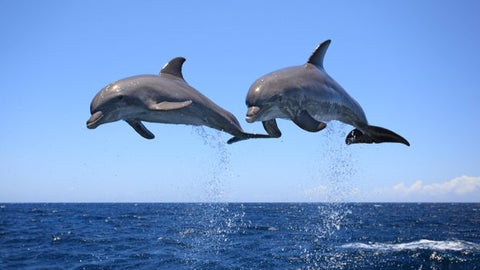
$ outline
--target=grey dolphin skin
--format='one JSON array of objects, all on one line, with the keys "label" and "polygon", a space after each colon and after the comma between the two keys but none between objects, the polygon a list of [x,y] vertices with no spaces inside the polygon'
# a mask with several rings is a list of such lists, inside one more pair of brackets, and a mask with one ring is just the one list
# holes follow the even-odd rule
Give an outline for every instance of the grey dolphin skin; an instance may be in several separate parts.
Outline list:
[{"label": "grey dolphin skin", "polygon": [[110,84],[101,90],[93,99],[90,106],[91,117],[87,122],[87,127],[92,130],[102,124],[120,120],[124,120],[138,133],[144,138],[153,139],[154,135],[143,125],[142,121],[150,122],[193,125],[197,126],[204,125],[230,134],[235,136],[228,141],[229,144],[239,141],[252,138],[272,138],[268,135],[245,133],[237,120],[233,115],[216,104],[189,85],[184,79],[182,73],[182,66],[185,61],[184,57],[177,57],[168,62],[162,69],[159,75],[140,75],[123,79]]},{"label": "grey dolphin skin", "polygon": [[323,66],[323,60],[331,40],[327,40],[316,48],[305,65],[290,67],[275,71],[257,79],[250,88],[246,98],[247,112],[246,121],[250,123],[261,120],[265,129],[271,137],[280,137],[281,133],[277,126],[275,118],[290,119],[301,128],[310,132],[317,132],[325,128],[328,121],[337,120],[355,127],[346,137],[346,144],[363,143],[376,143],[389,142],[402,143],[409,146],[409,142],[399,135],[387,129],[369,125],[364,112],[361,107],[342,87],[327,74]]}]

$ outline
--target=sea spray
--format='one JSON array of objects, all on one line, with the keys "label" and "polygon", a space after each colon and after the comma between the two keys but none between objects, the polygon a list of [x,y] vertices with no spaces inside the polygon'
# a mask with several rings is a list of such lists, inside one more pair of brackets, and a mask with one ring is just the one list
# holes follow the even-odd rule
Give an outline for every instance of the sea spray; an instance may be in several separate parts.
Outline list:
[{"label": "sea spray", "polygon": [[332,122],[329,129],[326,130],[327,144],[326,142],[323,158],[323,162],[324,168],[319,171],[319,178],[324,182],[327,189],[325,196],[325,201],[330,203],[322,206],[324,207],[319,206],[319,212],[325,217],[319,236],[331,236],[343,226],[347,217],[351,212],[346,205],[345,202],[350,200],[354,191],[353,185],[351,180],[356,171],[355,162],[349,147],[344,143],[339,143],[336,139],[341,138],[345,138],[346,134],[345,130],[346,126],[339,122]]},{"label": "sea spray", "polygon": [[[321,218],[320,222],[316,224],[311,224],[307,229],[312,235],[314,245],[321,245],[322,242],[335,240],[337,232],[346,226],[348,217],[352,213],[350,208],[345,202],[350,201],[355,192],[355,189],[351,181],[357,170],[351,150],[343,141],[346,135],[346,126],[340,122],[333,121],[329,123],[328,127],[323,131],[323,135],[319,149],[320,157],[318,163],[318,170],[315,176],[314,174],[315,186],[305,191],[305,195],[309,197],[309,200],[317,200],[325,202],[317,206],[318,214]],[[302,254],[305,263],[316,268],[320,267],[332,269],[343,267],[338,262],[343,260],[336,255],[332,256],[327,256],[323,253],[317,253],[314,248]]]},{"label": "sea spray", "polygon": [[204,192],[205,196],[202,200],[207,201],[202,206],[202,211],[196,213],[199,227],[199,231],[194,234],[192,249],[194,256],[189,258],[193,266],[205,263],[206,258],[212,258],[211,254],[220,255],[224,252],[230,240],[227,235],[235,228],[238,228],[237,224],[243,219],[244,212],[238,213],[229,209],[228,204],[223,202],[227,180],[232,178],[232,172],[230,160],[230,154],[221,132],[214,130],[208,130],[202,126],[193,128],[193,132],[200,137],[204,145],[213,150],[213,156],[205,161],[205,165],[204,169],[206,172],[205,179],[201,179],[204,184]]},{"label": "sea spray", "polygon": [[355,161],[351,151],[351,146],[346,145],[343,141],[346,135],[346,128],[348,127],[340,122],[333,122],[329,123],[329,127],[325,131],[325,135],[321,145],[322,149],[320,159],[320,169],[318,172],[317,178],[327,187],[327,192],[325,192],[324,202],[339,203],[349,201],[355,190],[351,181],[352,177],[356,174],[357,170]]},{"label": "sea spray", "polygon": [[321,132],[324,132],[318,152],[319,152],[318,170],[314,176],[315,187],[307,190],[305,195],[310,196],[310,200],[315,199],[326,203],[318,206],[319,214],[323,217],[323,221],[317,228],[317,237],[324,237],[331,236],[343,226],[345,218],[351,213],[345,203],[350,200],[355,191],[355,189],[351,180],[356,172],[355,160],[352,155],[351,149],[338,138],[344,139],[346,135],[346,125],[335,121],[328,124],[328,128]]},{"label": "sea spray", "polygon": [[[298,253],[297,259],[302,261],[310,268],[332,268],[341,267],[342,255],[320,252],[325,248],[323,242],[335,240],[337,232],[344,227],[351,210],[344,202],[348,201],[353,191],[351,180],[356,171],[353,158],[349,148],[337,139],[346,137],[345,125],[334,121],[324,132],[321,142],[320,156],[314,181],[316,185],[311,195],[317,195],[316,199],[328,203],[316,205],[315,210],[319,218],[303,225],[303,235],[294,248]],[[201,211],[193,214],[198,223],[195,229],[189,228],[183,229],[178,233],[190,239],[192,251],[188,259],[192,267],[206,263],[206,258],[219,257],[227,251],[231,241],[228,237],[233,233],[237,233],[250,227],[246,225],[244,218],[245,212],[232,211],[227,204],[223,203],[226,181],[232,176],[229,152],[220,132],[208,130],[202,127],[195,127],[193,132],[201,138],[204,145],[209,147],[212,151],[212,158],[205,161],[206,181],[204,178],[205,199],[209,203],[203,203]]]},{"label": "sea spray", "polygon": [[202,139],[204,145],[210,147],[214,152],[214,157],[213,157],[205,162],[205,170],[209,171],[205,184],[205,201],[210,202],[220,202],[223,198],[225,190],[225,181],[232,176],[231,171],[230,154],[224,141],[223,140],[221,131],[208,131],[202,126],[197,127],[193,127],[193,131]]},{"label": "sea spray", "polygon": [[188,252],[185,253],[183,259],[191,269],[226,269],[230,268],[228,264],[225,264],[224,258],[230,256],[232,249],[236,242],[231,237],[239,234],[243,234],[248,223],[244,221],[245,211],[243,205],[222,203],[203,203],[193,205],[196,209],[189,214],[189,220],[194,221],[187,227],[179,228],[178,234],[183,242],[187,242]]}]

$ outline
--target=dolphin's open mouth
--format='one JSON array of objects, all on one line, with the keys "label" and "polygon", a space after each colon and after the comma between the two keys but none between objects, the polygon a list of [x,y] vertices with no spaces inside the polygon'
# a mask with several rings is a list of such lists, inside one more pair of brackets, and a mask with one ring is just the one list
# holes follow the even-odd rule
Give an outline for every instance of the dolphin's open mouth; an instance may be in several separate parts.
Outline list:
[{"label": "dolphin's open mouth", "polygon": [[98,111],[94,113],[93,113],[87,122],[87,128],[92,129],[94,129],[99,126],[99,123],[101,119],[102,119],[104,115],[102,111]]},{"label": "dolphin's open mouth", "polygon": [[260,108],[256,106],[251,106],[250,108],[249,106],[246,117],[246,121],[249,123],[251,123],[255,122],[256,118],[257,118],[256,115]]}]

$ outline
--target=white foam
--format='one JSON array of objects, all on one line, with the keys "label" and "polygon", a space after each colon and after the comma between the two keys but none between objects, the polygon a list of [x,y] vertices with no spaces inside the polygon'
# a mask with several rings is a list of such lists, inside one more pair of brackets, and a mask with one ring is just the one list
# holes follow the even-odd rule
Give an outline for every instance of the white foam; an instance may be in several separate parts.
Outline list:
[{"label": "white foam", "polygon": [[480,244],[466,241],[456,240],[442,241],[438,241],[423,239],[422,240],[404,243],[393,244],[383,243],[353,243],[345,244],[340,247],[344,248],[365,249],[385,251],[394,251],[415,250],[420,249],[442,251],[455,251],[476,250],[480,250]]}]

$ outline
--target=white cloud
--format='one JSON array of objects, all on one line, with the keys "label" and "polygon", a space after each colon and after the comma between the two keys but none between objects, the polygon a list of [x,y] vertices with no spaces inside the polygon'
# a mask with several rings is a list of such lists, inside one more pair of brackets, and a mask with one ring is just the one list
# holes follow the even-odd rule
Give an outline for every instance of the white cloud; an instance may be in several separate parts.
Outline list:
[{"label": "white cloud", "polygon": [[424,185],[422,181],[418,180],[410,186],[407,186],[403,183],[394,186],[393,189],[396,191],[406,194],[416,193],[430,195],[454,194],[461,195],[473,192],[480,188],[480,177],[461,176],[446,182],[442,183],[436,183],[428,184]]},{"label": "white cloud", "polygon": [[380,189],[376,190],[376,194],[381,196],[383,200],[388,200],[397,201],[401,200],[408,201],[480,201],[480,177],[473,177],[464,175],[453,179],[439,183],[434,183],[426,184],[419,180],[410,185],[406,185],[404,182],[394,185],[393,187],[385,189]]},{"label": "white cloud", "polygon": [[475,177],[463,175],[450,180],[442,182],[425,183],[424,181],[419,180],[409,183],[402,182],[385,188],[379,188],[368,191],[362,191],[349,185],[319,185],[303,189],[303,196],[302,200],[320,202],[340,202],[356,201],[379,202],[480,202],[480,177]]}]

